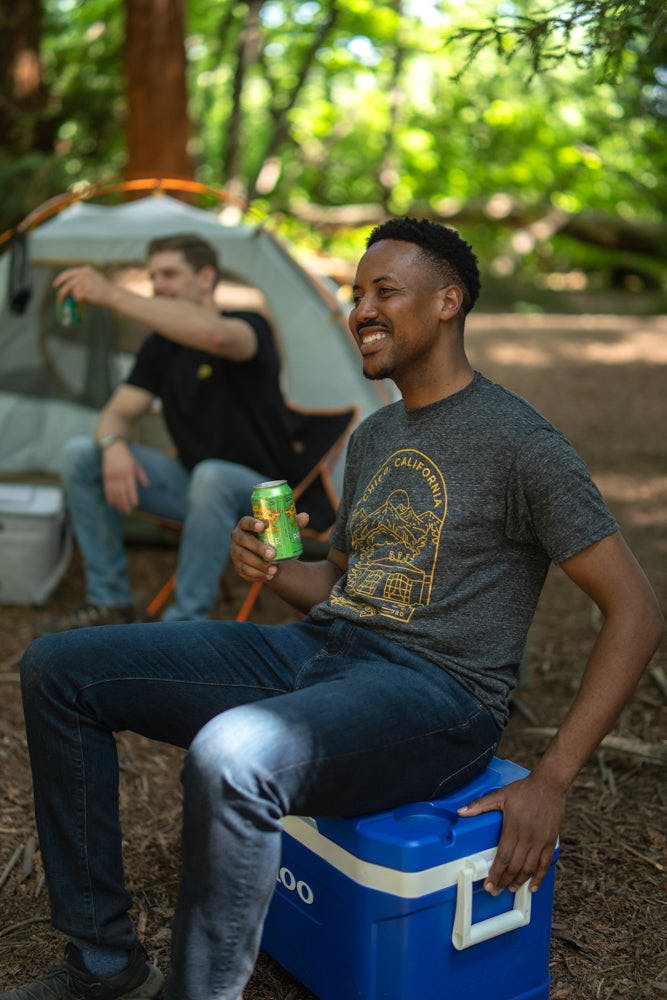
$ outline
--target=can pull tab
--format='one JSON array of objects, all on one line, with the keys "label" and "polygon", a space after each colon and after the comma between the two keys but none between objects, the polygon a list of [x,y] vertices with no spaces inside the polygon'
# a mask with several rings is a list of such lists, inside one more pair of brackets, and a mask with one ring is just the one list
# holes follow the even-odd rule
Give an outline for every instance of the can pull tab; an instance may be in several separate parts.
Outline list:
[{"label": "can pull tab", "polygon": [[531,896],[528,879],[515,893],[514,905],[512,909],[472,924],[472,892],[473,882],[486,878],[490,870],[493,859],[467,859],[458,874],[457,897],[452,936],[452,943],[455,949],[462,950],[530,923],[531,915]]}]

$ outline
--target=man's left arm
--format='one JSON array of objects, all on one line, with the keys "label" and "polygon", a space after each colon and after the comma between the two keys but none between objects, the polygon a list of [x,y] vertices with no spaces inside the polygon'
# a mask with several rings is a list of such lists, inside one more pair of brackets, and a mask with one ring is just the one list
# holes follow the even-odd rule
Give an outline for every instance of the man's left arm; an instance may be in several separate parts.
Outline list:
[{"label": "man's left arm", "polygon": [[463,817],[498,809],[503,812],[502,830],[495,860],[484,885],[494,895],[507,887],[514,891],[531,878],[531,891],[537,890],[548,870],[565,811],[566,796],[576,776],[605,735],[609,732],[622,709],[630,699],[638,681],[662,638],[663,624],[657,600],[645,575],[620,534],[615,532],[561,563],[562,569],[598,606],[603,616],[603,623],[587,662],[577,694],[556,735],[538,764],[528,777],[474,801],[459,811]]}]

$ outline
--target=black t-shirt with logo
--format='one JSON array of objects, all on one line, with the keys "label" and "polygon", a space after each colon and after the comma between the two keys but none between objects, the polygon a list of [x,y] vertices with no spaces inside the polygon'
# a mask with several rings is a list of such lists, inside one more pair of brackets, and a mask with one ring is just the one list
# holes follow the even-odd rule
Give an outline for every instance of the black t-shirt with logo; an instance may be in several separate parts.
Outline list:
[{"label": "black t-shirt with logo", "polygon": [[269,324],[259,313],[244,311],[223,311],[222,316],[244,320],[255,330],[258,350],[250,361],[234,362],[208,352],[178,344],[154,332],[142,344],[127,383],[146,390],[161,399],[165,421],[184,466],[189,470],[201,461],[210,458],[220,458],[256,469],[266,479],[283,478],[292,482],[296,474],[294,454],[290,442],[289,417],[279,386],[280,364]]}]

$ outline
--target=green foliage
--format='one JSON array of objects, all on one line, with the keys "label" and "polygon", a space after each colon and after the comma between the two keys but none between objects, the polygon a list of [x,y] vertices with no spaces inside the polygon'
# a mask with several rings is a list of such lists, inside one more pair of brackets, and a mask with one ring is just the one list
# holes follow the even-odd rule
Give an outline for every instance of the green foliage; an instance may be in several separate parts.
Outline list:
[{"label": "green foliage", "polygon": [[68,180],[65,169],[66,161],[60,158],[35,151],[18,156],[12,156],[0,152],[0,189],[3,193],[2,203],[0,207],[0,233],[17,224],[30,210],[57,193],[67,188]]},{"label": "green foliage", "polygon": [[23,154],[6,147],[0,154],[0,187],[8,193],[0,209],[0,229],[15,224],[42,201],[78,183],[118,174],[122,168],[124,158],[123,117],[123,87],[120,56],[124,27],[119,0],[44,0],[41,54],[42,71],[49,97],[43,120],[55,134],[55,143],[51,154],[35,151]]},{"label": "green foliage", "polygon": [[[412,212],[448,218],[475,241],[482,255],[503,267],[537,275],[552,268],[611,267],[612,255],[584,248],[573,240],[539,236],[541,222],[593,210],[640,224],[664,224],[667,211],[667,145],[664,136],[667,96],[667,52],[664,5],[657,0],[544,3],[480,1],[475,8],[446,0],[266,0],[261,4],[231,0],[189,0],[186,32],[193,151],[198,179],[218,186],[233,182],[252,196],[256,210],[278,221],[290,239],[354,259],[377,212]],[[44,160],[0,161],[0,182],[20,183],[34,205],[38,191],[50,194],[76,182],[120,175],[124,164],[124,92],[121,64],[124,24],[121,0],[46,0],[42,64],[50,95],[48,114],[58,123],[54,155]],[[326,212],[348,205],[366,206],[347,227],[328,220]],[[238,122],[238,145],[230,149],[231,123]],[[310,222],[314,205],[322,208],[317,226]],[[233,164],[233,178],[223,174],[223,163]],[[256,22],[249,17],[251,9],[260,8]]]}]

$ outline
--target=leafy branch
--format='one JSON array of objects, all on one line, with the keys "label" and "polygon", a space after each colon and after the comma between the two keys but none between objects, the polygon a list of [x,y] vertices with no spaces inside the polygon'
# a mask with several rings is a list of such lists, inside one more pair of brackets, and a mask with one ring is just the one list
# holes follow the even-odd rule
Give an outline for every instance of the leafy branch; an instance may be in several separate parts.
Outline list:
[{"label": "leafy branch", "polygon": [[522,51],[528,54],[534,76],[552,67],[568,56],[579,64],[588,64],[596,56],[600,58],[603,79],[614,80],[618,78],[626,51],[652,45],[664,48],[667,23],[667,8],[662,0],[573,0],[541,15],[503,15],[492,18],[488,24],[480,27],[461,27],[452,36],[452,41],[468,41],[468,53],[465,65],[458,78],[486,48],[493,47],[500,57],[509,60]]}]

